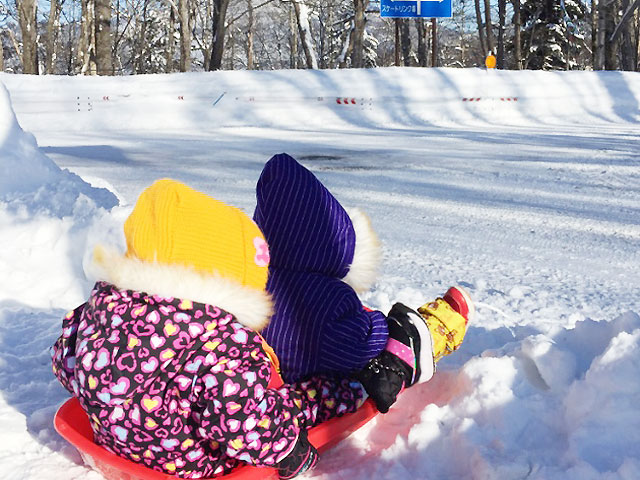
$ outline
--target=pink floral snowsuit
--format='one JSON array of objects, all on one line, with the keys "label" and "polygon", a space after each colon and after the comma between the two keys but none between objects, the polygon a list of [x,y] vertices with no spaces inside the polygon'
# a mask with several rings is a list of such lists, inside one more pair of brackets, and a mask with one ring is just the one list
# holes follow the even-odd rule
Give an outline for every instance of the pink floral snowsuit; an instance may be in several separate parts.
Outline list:
[{"label": "pink floral snowsuit", "polygon": [[293,385],[284,385],[277,389],[269,388],[272,366],[258,334],[235,321],[234,315],[211,305],[175,298],[166,298],[118,288],[110,283],[97,282],[88,301],[68,314],[63,322],[63,333],[54,346],[53,369],[60,382],[78,399],[89,416],[96,442],[114,453],[157,470],[187,478],[211,477],[227,473],[240,461],[256,465],[273,466],[291,451],[302,428],[308,428],[332,417],[356,410],[363,402],[363,390],[359,383],[319,376]]}]

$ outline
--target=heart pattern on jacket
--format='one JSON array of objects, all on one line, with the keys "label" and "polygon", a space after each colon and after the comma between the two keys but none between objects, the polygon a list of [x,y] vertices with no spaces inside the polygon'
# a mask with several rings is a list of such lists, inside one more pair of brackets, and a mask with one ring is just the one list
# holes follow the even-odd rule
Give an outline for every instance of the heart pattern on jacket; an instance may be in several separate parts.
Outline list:
[{"label": "heart pattern on jacket", "polygon": [[114,453],[162,472],[186,478],[202,478],[229,472],[242,460],[261,465],[274,465],[294,447],[301,426],[336,414],[319,407],[318,389],[327,382],[333,385],[332,394],[345,411],[354,410],[362,399],[362,391],[325,379],[276,390],[269,387],[272,366],[259,335],[238,323],[233,315],[213,305],[119,289],[105,282],[97,282],[89,301],[64,318],[62,335],[54,347],[54,371],[66,387],[76,394],[90,417],[95,441]]}]

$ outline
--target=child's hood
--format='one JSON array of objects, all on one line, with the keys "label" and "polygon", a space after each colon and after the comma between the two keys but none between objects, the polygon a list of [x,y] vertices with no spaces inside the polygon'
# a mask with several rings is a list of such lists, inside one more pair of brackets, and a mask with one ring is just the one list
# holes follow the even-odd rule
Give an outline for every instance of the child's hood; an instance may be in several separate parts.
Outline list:
[{"label": "child's hood", "polygon": [[254,219],[263,232],[270,247],[271,266],[296,271],[320,273],[342,279],[357,291],[365,291],[375,282],[380,258],[380,244],[367,216],[361,211],[356,209],[345,210],[336,199],[311,172],[287,154],[279,154],[270,159],[265,166],[257,185],[257,204]]}]

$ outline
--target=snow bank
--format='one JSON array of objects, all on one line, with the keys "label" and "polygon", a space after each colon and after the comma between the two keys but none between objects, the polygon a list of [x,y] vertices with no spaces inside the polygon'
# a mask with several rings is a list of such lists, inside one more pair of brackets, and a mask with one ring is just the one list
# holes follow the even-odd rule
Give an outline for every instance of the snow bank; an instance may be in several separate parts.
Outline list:
[{"label": "snow bank", "polygon": [[[95,236],[93,223],[95,219],[106,217],[106,211],[119,203],[116,196],[105,188],[94,188],[75,174],[60,168],[39,150],[34,136],[22,130],[17,120],[6,88],[0,83],[0,239],[3,247],[0,251],[0,301],[7,299],[29,305],[43,307],[60,305],[79,298],[85,285],[76,279],[83,279],[83,254],[88,238]],[[33,295],[33,289],[39,291],[38,295]]]},{"label": "snow bank", "polygon": [[[640,385],[635,381],[640,375],[640,317],[630,312],[609,322],[581,321],[573,329],[560,329],[554,338],[544,335],[530,335],[505,343],[501,349],[489,349],[469,360],[457,371],[443,364],[432,381],[407,390],[390,412],[351,437],[345,451],[332,453],[324,473],[311,478],[333,478],[330,473],[342,469],[355,449],[378,453],[357,469],[341,471],[345,478],[388,478],[465,478],[488,479],[537,478],[625,479],[640,478],[640,417],[637,399],[640,394]],[[471,328],[468,335],[475,336],[480,328]]]},{"label": "snow bank", "polygon": [[365,128],[472,125],[551,125],[636,122],[640,119],[640,74],[633,72],[598,72],[580,71],[560,72],[433,68],[390,68],[371,69],[267,71],[223,71],[203,73],[179,73],[167,75],[138,75],[129,77],[49,79],[4,76],[24,121],[35,127],[44,121],[57,126],[61,130],[92,130],[143,131],[204,129],[226,127],[328,128],[339,129],[347,126]]},{"label": "snow bank", "polygon": [[640,478],[640,461],[637,456],[640,451],[640,408],[637,401],[640,396],[640,384],[635,379],[640,378],[640,320],[635,316],[634,328],[622,331],[610,339],[605,351],[594,359],[584,378],[572,384],[564,401],[567,417],[567,424],[570,430],[568,455],[571,460],[576,459],[577,467],[593,473],[594,478],[603,473],[616,472],[628,478]]},{"label": "snow bank", "polygon": [[61,395],[60,386],[51,371],[49,350],[52,338],[58,335],[64,310],[44,311],[17,306],[7,306],[5,302],[0,302],[0,380],[1,393],[0,398],[0,464],[4,470],[3,477],[10,480],[29,479],[67,480],[71,479],[102,480],[99,474],[90,472],[83,466],[79,454],[53,430],[52,419]]},{"label": "snow bank", "polygon": [[16,118],[7,89],[0,83],[0,200],[14,209],[19,206],[27,208],[31,212],[40,212],[59,217],[71,215],[80,201],[82,210],[86,210],[85,204],[88,202],[107,209],[117,205],[117,197],[106,189],[93,187],[71,172],[61,169],[39,150],[34,136],[22,130]]}]

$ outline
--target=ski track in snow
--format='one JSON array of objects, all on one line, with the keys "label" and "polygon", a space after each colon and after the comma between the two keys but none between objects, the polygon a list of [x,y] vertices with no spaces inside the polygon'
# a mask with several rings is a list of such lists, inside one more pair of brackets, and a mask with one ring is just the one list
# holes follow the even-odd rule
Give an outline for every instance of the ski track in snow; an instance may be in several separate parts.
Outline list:
[{"label": "ski track in snow", "polygon": [[[460,351],[442,361],[434,380],[406,391],[392,411],[361,429],[324,457],[309,479],[472,478],[476,479],[559,478],[640,478],[640,416],[637,407],[640,327],[640,75],[523,72],[489,77],[482,71],[382,69],[356,72],[223,72],[214,78],[205,74],[100,79],[0,77],[8,88],[20,126],[36,136],[40,152],[97,187],[108,188],[121,202],[109,212],[81,202],[62,218],[0,202],[0,237],[7,248],[0,258],[3,277],[0,287],[0,464],[10,479],[98,479],[102,477],[83,466],[78,454],[54,432],[51,422],[57,406],[68,396],[51,374],[48,348],[57,337],[64,312],[84,301],[92,282],[83,268],[96,242],[122,244],[121,226],[138,194],[156,178],[173,177],[253,213],[255,185],[264,162],[272,155],[286,151],[312,170],[345,205],[364,208],[382,239],[384,254],[379,281],[363,299],[372,307],[387,311],[396,300],[416,307],[444,292],[450,284],[463,284],[478,303],[477,316]],[[349,111],[338,108],[332,98],[353,90],[356,83],[361,102]],[[488,97],[487,101],[465,106],[461,97]],[[520,96],[517,103],[506,105],[499,96]],[[416,78],[431,88],[415,90]]]}]

